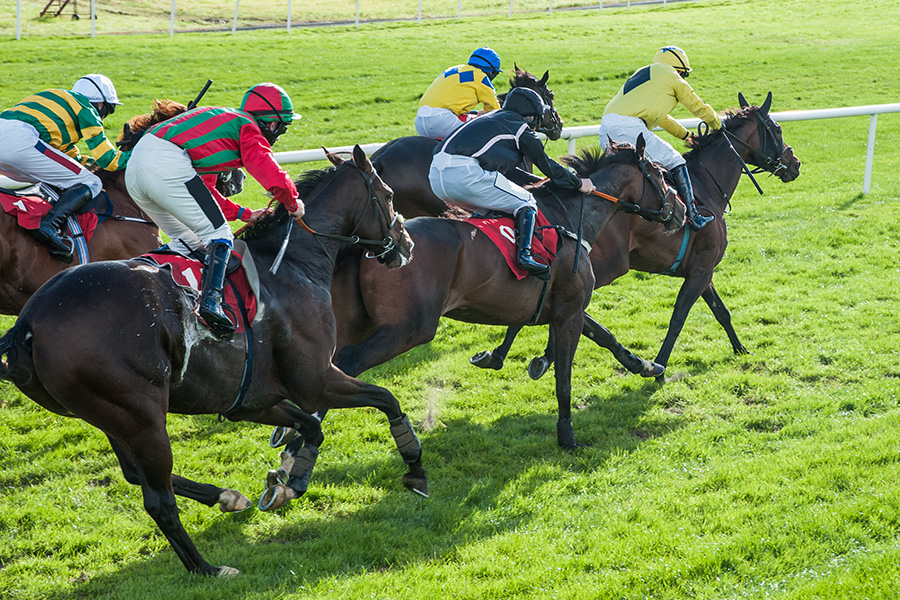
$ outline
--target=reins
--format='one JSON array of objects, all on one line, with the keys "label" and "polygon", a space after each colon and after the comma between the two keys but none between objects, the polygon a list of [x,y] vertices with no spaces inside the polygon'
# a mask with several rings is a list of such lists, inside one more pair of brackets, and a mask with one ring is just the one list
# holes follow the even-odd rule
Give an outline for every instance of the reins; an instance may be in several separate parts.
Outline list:
[{"label": "reins", "polygon": [[[403,219],[402,215],[395,213],[393,218],[385,227],[388,217],[386,209],[381,205],[373,184],[377,174],[374,170],[370,174],[366,173],[354,163],[350,162],[362,175],[367,187],[368,197],[377,212],[378,220],[384,237],[380,240],[364,239],[354,234],[347,236],[318,232],[308,225],[302,217],[289,219],[286,234],[278,253],[269,270],[271,274],[276,274],[287,248],[294,221],[298,223],[302,229],[311,234],[318,240],[323,239],[339,241],[370,248],[365,254],[366,258],[381,258],[395,250],[395,244],[389,235],[394,226]],[[364,212],[354,227],[354,231],[359,228],[364,216]],[[324,250],[333,264],[335,261],[320,242],[320,246]],[[375,251],[381,251],[374,255]]]}]

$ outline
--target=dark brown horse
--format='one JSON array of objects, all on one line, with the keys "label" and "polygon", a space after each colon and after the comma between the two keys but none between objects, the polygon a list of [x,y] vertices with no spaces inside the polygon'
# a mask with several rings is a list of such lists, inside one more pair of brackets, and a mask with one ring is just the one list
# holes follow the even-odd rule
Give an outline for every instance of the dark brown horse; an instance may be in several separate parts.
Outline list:
[{"label": "dark brown horse", "polygon": [[[579,215],[584,208],[582,231],[584,245],[564,236],[553,266],[543,306],[539,307],[543,284],[536,278],[516,280],[489,238],[466,221],[424,217],[407,220],[407,228],[416,245],[416,259],[403,270],[389,271],[369,261],[351,261],[336,272],[333,299],[338,326],[338,351],[334,363],[348,374],[359,374],[433,338],[441,316],[474,323],[501,325],[549,324],[554,333],[558,411],[557,442],[568,449],[577,446],[571,420],[571,364],[582,328],[582,313],[590,299],[594,277],[585,251],[616,212],[628,202],[638,205],[634,209],[674,230],[684,225],[684,207],[673,193],[669,193],[658,167],[643,157],[643,137],[636,149],[628,145],[616,146],[601,156],[596,150],[568,160],[581,177],[591,177],[598,190],[619,198],[618,204],[547,185],[536,188],[533,194],[550,222],[572,232],[579,231]],[[579,254],[583,254],[576,272],[573,267]]]},{"label": "dark brown horse", "polygon": [[[124,170],[114,172],[96,171],[110,200],[109,204],[94,208],[101,220],[87,245],[89,260],[96,261],[130,258],[158,247],[162,244],[157,227],[141,212],[128,195],[124,180]],[[29,297],[53,275],[71,266],[52,257],[45,246],[37,241],[25,230],[19,226],[15,217],[0,210],[0,314],[18,314]],[[130,149],[141,133],[152,125],[181,113],[186,109],[185,105],[170,101],[155,101],[152,113],[134,117],[127,123],[119,144],[124,151]]]},{"label": "dark brown horse", "polygon": [[166,412],[223,415],[229,419],[298,428],[304,436],[285,450],[281,476],[288,482],[268,490],[262,508],[273,507],[304,492],[323,438],[318,420],[308,414],[321,409],[370,406],[385,412],[402,456],[411,468],[403,483],[424,493],[426,484],[419,442],[397,400],[385,389],[350,378],[330,363],[336,335],[330,295],[333,261],[340,244],[352,240],[381,255],[388,268],[402,266],[409,260],[412,244],[391,206],[389,189],[385,187],[362,150],[356,146],[351,160],[334,168],[310,173],[297,186],[307,204],[306,231],[296,226],[282,206],[242,233],[259,272],[259,309],[250,336],[237,336],[229,342],[217,341],[194,313],[196,296],[175,285],[168,272],[140,259],[94,263],[58,274],[34,294],[23,309],[14,327],[0,340],[1,378],[13,381],[22,392],[52,412],[81,418],[107,434],[128,482],[141,485],[145,507],[189,571],[211,575],[234,575],[236,569],[212,566],[202,558],[178,518],[175,493],[227,510],[244,508],[249,502],[237,492],[190,481],[172,474],[172,455],[166,427]]},{"label": "dark brown horse", "polygon": [[[714,215],[716,219],[698,232],[685,227],[684,236],[670,236],[660,227],[625,214],[616,216],[593,247],[590,256],[595,278],[595,287],[606,286],[632,269],[683,278],[665,339],[655,361],[662,369],[657,373],[650,372],[662,383],[665,368],[688,313],[699,297],[703,298],[726,333],[736,354],[747,354],[732,325],[730,314],[712,283],[713,270],[723,257],[727,244],[725,212],[747,163],[777,176],[786,183],[799,176],[800,162],[783,140],[781,128],[769,114],[773,95],[770,91],[762,107],[750,106],[739,93],[740,112],[729,113],[723,121],[723,129],[696,137],[685,157],[697,200],[702,209]],[[500,369],[518,329],[510,328],[502,345],[492,351],[480,353],[473,358],[473,365]],[[600,345],[618,353],[622,347],[610,332],[585,313],[585,334]],[[545,356],[534,359],[529,367],[529,374],[536,379],[544,374],[553,360],[552,343],[548,343]]]},{"label": "dark brown horse", "polygon": [[[406,217],[461,215],[461,209],[447,205],[432,192],[428,178],[432,155],[439,140],[418,136],[409,136],[392,140],[372,154],[372,162],[385,181],[394,191],[395,209]],[[552,140],[559,139],[563,128],[563,121],[554,107],[554,92],[547,87],[548,71],[539,79],[528,71],[520,70],[517,66],[509,82],[511,88],[524,87],[535,90],[552,109],[544,118],[537,130]],[[532,178],[524,171],[514,178],[520,185],[533,182],[540,178]],[[497,97],[502,100],[505,93]]]}]

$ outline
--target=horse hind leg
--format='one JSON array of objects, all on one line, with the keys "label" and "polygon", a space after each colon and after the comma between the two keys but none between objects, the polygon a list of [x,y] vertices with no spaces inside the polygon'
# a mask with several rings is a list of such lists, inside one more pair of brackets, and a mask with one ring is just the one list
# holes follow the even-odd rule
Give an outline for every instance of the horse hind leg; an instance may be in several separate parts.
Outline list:
[{"label": "horse hind leg", "polygon": [[172,457],[170,444],[163,420],[163,424],[153,427],[141,427],[138,435],[129,437],[128,450],[135,460],[134,465],[141,485],[145,510],[156,523],[167,539],[181,561],[189,572],[212,576],[223,577],[238,575],[237,569],[225,566],[214,567],[202,558],[180,521],[172,481]]},{"label": "horse hind leg", "polygon": [[[251,503],[245,496],[236,490],[218,487],[211,484],[199,483],[177,475],[171,475],[173,491],[176,495],[188,498],[209,506],[218,505],[221,512],[239,512],[249,507]],[[133,485],[140,485],[140,481],[137,468],[133,458],[126,446],[114,438],[108,437],[111,446],[118,459],[123,475],[127,482]]]},{"label": "horse hind leg", "polygon": [[492,350],[482,351],[476,354],[470,359],[470,363],[475,366],[480,368],[498,370],[502,369],[506,358],[516,337],[523,327],[520,326],[513,326],[507,328],[503,342],[497,347]]},{"label": "horse hind leg", "polygon": [[613,355],[629,372],[646,377],[661,377],[665,371],[665,366],[640,358],[620,343],[609,330],[585,312],[583,316],[584,320],[582,335],[610,351]]}]

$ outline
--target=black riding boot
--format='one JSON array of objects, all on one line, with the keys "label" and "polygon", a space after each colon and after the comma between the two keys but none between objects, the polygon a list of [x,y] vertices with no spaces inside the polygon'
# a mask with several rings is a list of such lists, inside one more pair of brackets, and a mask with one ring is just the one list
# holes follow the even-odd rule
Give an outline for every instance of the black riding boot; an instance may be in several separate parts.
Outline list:
[{"label": "black riding boot", "polygon": [[712,216],[706,216],[700,215],[696,207],[691,183],[686,164],[675,168],[672,172],[680,195],[687,208],[687,216],[691,227],[695,230],[699,230],[715,218]]},{"label": "black riding boot", "polygon": [[199,314],[218,338],[225,340],[231,339],[236,327],[222,309],[223,290],[225,274],[232,249],[225,241],[213,241],[208,245],[206,261],[203,272],[201,287],[201,295],[199,301]]},{"label": "black riding boot", "polygon": [[536,210],[529,206],[517,210],[515,221],[515,232],[517,251],[516,255],[518,266],[535,276],[541,278],[546,278],[549,273],[549,267],[541,262],[535,259],[532,253],[532,239],[534,232],[536,217]]},{"label": "black riding boot", "polygon": [[39,228],[30,231],[32,236],[38,241],[48,246],[52,256],[65,263],[71,263],[73,259],[74,243],[70,237],[61,233],[62,228],[68,218],[82,208],[94,197],[88,185],[78,184],[62,193],[49,212],[42,218]]}]

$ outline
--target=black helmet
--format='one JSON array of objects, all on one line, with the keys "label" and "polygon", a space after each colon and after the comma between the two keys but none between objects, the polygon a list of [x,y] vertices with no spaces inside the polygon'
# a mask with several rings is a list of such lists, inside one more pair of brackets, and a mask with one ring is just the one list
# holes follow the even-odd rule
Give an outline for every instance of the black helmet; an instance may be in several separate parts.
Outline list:
[{"label": "black helmet", "polygon": [[538,93],[528,88],[517,87],[510,90],[506,96],[503,104],[502,109],[514,111],[525,117],[535,117],[538,121],[547,113],[551,110],[550,106],[546,105],[541,98]]}]

